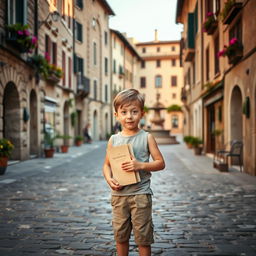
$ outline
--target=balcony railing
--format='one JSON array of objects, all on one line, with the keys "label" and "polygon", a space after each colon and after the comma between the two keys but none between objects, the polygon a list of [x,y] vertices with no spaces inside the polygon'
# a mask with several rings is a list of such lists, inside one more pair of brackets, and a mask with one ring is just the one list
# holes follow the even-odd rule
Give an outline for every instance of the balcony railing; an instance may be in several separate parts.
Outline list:
[{"label": "balcony railing", "polygon": [[77,94],[82,97],[87,97],[90,92],[90,79],[84,76],[80,73],[78,73],[77,76]]}]

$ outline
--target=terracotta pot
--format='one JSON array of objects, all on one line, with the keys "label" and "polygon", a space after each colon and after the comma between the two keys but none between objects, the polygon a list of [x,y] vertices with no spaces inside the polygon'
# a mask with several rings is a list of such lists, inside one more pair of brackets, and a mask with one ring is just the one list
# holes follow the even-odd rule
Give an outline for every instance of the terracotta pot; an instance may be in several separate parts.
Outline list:
[{"label": "terracotta pot", "polygon": [[44,149],[45,157],[48,158],[52,158],[54,154],[54,151],[56,150],[52,149]]},{"label": "terracotta pot", "polygon": [[82,140],[78,140],[76,141],[75,142],[76,147],[77,146],[81,146],[83,142]]},{"label": "terracotta pot", "polygon": [[61,152],[63,153],[67,153],[68,152],[69,146],[65,145],[62,145],[61,148]]},{"label": "terracotta pot", "polygon": [[5,172],[7,168],[8,162],[8,157],[0,157],[0,175],[3,175]]}]

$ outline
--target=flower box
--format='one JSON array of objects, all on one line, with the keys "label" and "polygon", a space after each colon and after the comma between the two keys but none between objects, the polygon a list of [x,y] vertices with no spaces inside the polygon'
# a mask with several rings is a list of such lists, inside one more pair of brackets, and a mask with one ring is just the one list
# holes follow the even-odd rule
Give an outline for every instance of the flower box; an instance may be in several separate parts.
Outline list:
[{"label": "flower box", "polygon": [[211,12],[208,12],[205,20],[203,24],[203,31],[207,33],[208,35],[212,35],[218,26],[218,21],[215,14]]},{"label": "flower box", "polygon": [[242,3],[237,3],[235,2],[232,6],[227,12],[223,18],[223,24],[230,24],[237,14],[238,14],[242,7]]},{"label": "flower box", "polygon": [[22,44],[18,42],[17,34],[14,32],[9,31],[7,34],[6,41],[11,47],[15,49],[20,53],[25,53],[29,51],[29,48],[26,47]]},{"label": "flower box", "polygon": [[214,33],[218,26],[218,21],[216,21],[212,23],[209,27],[206,32],[207,32],[208,35],[212,35]]},{"label": "flower box", "polygon": [[47,81],[51,83],[56,84],[60,81],[60,79],[56,74],[52,73],[51,75],[50,73],[46,79]]}]

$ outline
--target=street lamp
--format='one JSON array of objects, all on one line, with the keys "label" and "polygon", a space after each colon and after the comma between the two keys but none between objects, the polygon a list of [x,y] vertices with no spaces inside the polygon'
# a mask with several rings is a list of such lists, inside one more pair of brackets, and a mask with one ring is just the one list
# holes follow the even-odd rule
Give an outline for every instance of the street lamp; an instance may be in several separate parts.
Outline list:
[{"label": "street lamp", "polygon": [[48,13],[48,14],[45,20],[41,21],[39,21],[39,27],[38,25],[39,29],[43,24],[45,24],[50,16],[51,16],[52,20],[55,22],[56,22],[60,19],[60,15],[58,11],[56,11],[52,12]]},{"label": "street lamp", "polygon": [[190,84],[186,84],[185,86],[185,90],[188,91],[189,91],[190,87]]}]

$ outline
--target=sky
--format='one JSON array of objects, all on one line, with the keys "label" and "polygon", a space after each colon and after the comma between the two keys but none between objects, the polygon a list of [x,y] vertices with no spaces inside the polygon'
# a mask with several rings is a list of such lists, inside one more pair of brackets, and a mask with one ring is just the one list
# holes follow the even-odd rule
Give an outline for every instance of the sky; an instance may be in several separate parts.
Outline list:
[{"label": "sky", "polygon": [[181,37],[182,25],[177,25],[175,21],[176,19],[176,8],[177,0],[106,0],[111,7],[115,14],[115,16],[110,16],[110,28],[117,30],[122,33],[126,32],[128,37],[134,37],[137,41],[141,42],[154,41],[155,29],[159,30],[158,31],[158,39],[162,41],[176,40],[180,40]]}]

